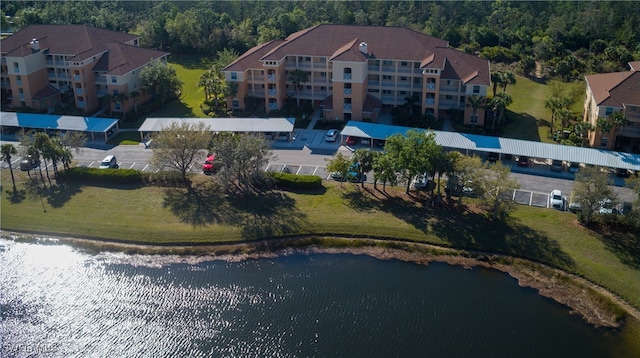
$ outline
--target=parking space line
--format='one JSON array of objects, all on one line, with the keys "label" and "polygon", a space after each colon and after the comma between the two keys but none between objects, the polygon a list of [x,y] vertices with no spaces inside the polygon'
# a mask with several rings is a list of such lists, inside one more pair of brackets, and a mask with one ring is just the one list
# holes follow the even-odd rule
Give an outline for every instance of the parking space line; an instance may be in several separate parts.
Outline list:
[{"label": "parking space line", "polygon": [[530,196],[529,205],[530,206],[532,205],[533,193],[534,192],[530,192]]},{"label": "parking space line", "polygon": [[265,172],[269,171],[269,168],[271,164],[272,163],[268,163],[267,167],[265,168]]},{"label": "parking space line", "polygon": [[142,170],[143,171],[145,171],[149,166],[148,162]]},{"label": "parking space line", "polygon": [[302,167],[302,166],[303,165],[299,166],[297,172],[296,170],[296,175],[298,175],[299,174]]},{"label": "parking space line", "polygon": [[312,173],[312,175],[315,175],[318,169],[318,167],[317,165]]},{"label": "parking space line", "polygon": [[134,161],[129,168],[130,169],[132,169],[136,163]]}]

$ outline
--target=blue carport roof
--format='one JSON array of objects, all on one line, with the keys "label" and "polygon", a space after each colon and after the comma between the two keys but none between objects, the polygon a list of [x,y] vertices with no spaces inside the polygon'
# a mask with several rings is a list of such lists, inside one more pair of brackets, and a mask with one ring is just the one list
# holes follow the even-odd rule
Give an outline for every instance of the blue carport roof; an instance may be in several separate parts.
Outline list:
[{"label": "blue carport roof", "polygon": [[[545,159],[554,159],[614,168],[625,168],[640,171],[640,155],[622,152],[610,151],[591,148],[577,147],[515,139],[434,130],[436,142],[443,147],[448,148],[484,152],[490,152]],[[417,130],[428,131],[423,129],[366,122],[349,121],[340,134],[344,135],[377,139],[385,139],[394,134],[405,134],[410,130]]]},{"label": "blue carport roof", "polygon": [[118,119],[110,118],[88,117],[77,116],[53,115],[7,112],[1,112],[0,124],[4,126],[8,126],[43,129],[80,131],[89,132],[106,132],[118,123]]}]

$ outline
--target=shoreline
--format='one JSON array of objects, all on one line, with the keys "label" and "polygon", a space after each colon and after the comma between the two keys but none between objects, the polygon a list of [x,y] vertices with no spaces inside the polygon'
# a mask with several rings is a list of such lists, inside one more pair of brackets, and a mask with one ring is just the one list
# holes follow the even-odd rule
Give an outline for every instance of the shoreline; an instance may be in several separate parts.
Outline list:
[{"label": "shoreline", "polygon": [[305,236],[254,241],[250,242],[219,243],[203,245],[149,245],[117,242],[113,241],[16,232],[2,231],[1,237],[17,242],[44,243],[65,244],[79,249],[91,252],[120,252],[131,255],[172,255],[175,261],[191,264],[215,260],[235,262],[251,259],[285,256],[298,253],[305,254],[342,254],[365,255],[382,260],[399,260],[424,265],[434,262],[460,266],[466,268],[481,267],[506,273],[517,280],[519,286],[533,288],[541,295],[569,308],[571,314],[578,314],[589,324],[597,328],[619,329],[629,317],[640,322],[640,311],[606,289],[578,276],[539,263],[512,257],[488,253],[464,251],[427,244],[396,240],[381,240],[361,238],[345,238],[326,236]]}]

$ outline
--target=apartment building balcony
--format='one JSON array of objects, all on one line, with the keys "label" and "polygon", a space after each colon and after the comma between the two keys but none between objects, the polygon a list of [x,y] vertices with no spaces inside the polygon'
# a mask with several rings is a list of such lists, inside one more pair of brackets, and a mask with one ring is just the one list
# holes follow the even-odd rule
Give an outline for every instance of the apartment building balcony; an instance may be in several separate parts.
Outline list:
[{"label": "apartment building balcony", "polygon": [[368,71],[371,72],[379,72],[380,70],[380,66],[368,66]]},{"label": "apartment building balcony", "polygon": [[343,112],[346,113],[351,113],[352,109],[352,105],[350,104],[343,104]]},{"label": "apartment building balcony", "polygon": [[85,102],[83,101],[77,101],[77,107],[80,108],[84,108],[85,106]]},{"label": "apartment building balcony", "polygon": [[269,109],[272,110],[277,110],[278,108],[278,106],[276,102],[272,102],[274,103],[269,103]]},{"label": "apartment building balcony", "polygon": [[18,96],[19,100],[21,101],[25,101],[25,95],[22,93],[21,92]]},{"label": "apartment building balcony", "polygon": [[276,78],[275,74],[270,74],[272,75],[267,75],[267,79],[269,82],[273,82],[277,79]]},{"label": "apartment building balcony", "polygon": [[427,98],[425,101],[425,105],[430,106],[434,106],[435,104],[435,99],[433,98]]},{"label": "apartment building balcony", "polygon": [[266,93],[265,90],[252,90],[254,91],[249,91],[249,94],[256,97],[264,98]]},{"label": "apartment building balcony", "polygon": [[95,83],[107,83],[107,80],[105,76],[99,76],[95,77]]},{"label": "apartment building balcony", "polygon": [[16,80],[16,82],[17,86],[21,86],[23,85],[23,81],[21,80]]},{"label": "apartment building balcony", "polygon": [[399,67],[397,70],[397,72],[402,73],[412,73],[412,68],[406,67]]},{"label": "apartment building balcony", "polygon": [[396,100],[394,96],[390,95],[383,95],[382,97],[381,95],[381,100],[386,104],[394,104]]},{"label": "apartment building balcony", "polygon": [[81,88],[75,88],[75,91],[74,91],[76,95],[83,95],[83,89]]},{"label": "apartment building balcony", "polygon": [[460,91],[458,87],[456,86],[442,86],[441,84],[440,88],[440,92],[452,92],[457,93]]},{"label": "apartment building balcony", "polygon": [[97,90],[96,92],[96,96],[99,97],[103,97],[109,93],[108,90]]},{"label": "apartment building balcony", "polygon": [[264,82],[265,77],[263,76],[253,76],[252,80],[256,82]]},{"label": "apartment building balcony", "polygon": [[395,82],[393,81],[382,81],[381,86],[384,87],[395,87]]},{"label": "apartment building balcony", "polygon": [[371,87],[372,86],[376,86],[376,87],[380,85],[380,81],[370,81],[372,80],[368,81],[368,85]]},{"label": "apartment building balcony", "polygon": [[54,65],[63,67],[67,67],[69,66],[69,62],[65,61],[57,60],[58,61],[54,61]]},{"label": "apartment building balcony", "polygon": [[459,102],[454,100],[441,100],[439,103],[439,107],[443,109],[455,108],[459,108],[460,106]]},{"label": "apartment building balcony", "polygon": [[312,82],[315,83],[320,83],[324,84],[328,83],[327,77],[322,77],[318,78],[314,78]]},{"label": "apartment building balcony", "polygon": [[325,69],[327,68],[326,63],[314,63],[313,66],[314,69]]},{"label": "apartment building balcony", "polygon": [[398,82],[397,85],[397,87],[402,88],[410,88],[412,87],[411,83],[407,82]]},{"label": "apartment building balcony", "polygon": [[74,75],[73,78],[74,81],[79,82],[81,79],[80,75]]},{"label": "apartment building balcony", "polygon": [[352,80],[352,74],[348,73],[344,73],[346,74],[343,74],[343,80]]},{"label": "apartment building balcony", "polygon": [[415,89],[422,89],[422,84],[420,83],[413,83],[411,87]]},{"label": "apartment building balcony", "polygon": [[382,67],[382,72],[396,72],[396,71],[395,67]]},{"label": "apartment building balcony", "polygon": [[628,126],[621,128],[618,133],[618,136],[622,136],[636,138],[640,138],[640,126]]},{"label": "apartment building balcony", "polygon": [[310,62],[299,62],[297,65],[298,68],[311,68],[312,66]]},{"label": "apartment building balcony", "polygon": [[436,87],[436,84],[434,83],[427,83],[426,89],[435,91]]},{"label": "apartment building balcony", "polygon": [[277,95],[277,90],[275,89],[269,89],[268,92],[269,96],[272,97],[276,97]]},{"label": "apartment building balcony", "polygon": [[351,95],[352,93],[352,89],[345,88],[343,92],[344,95]]}]

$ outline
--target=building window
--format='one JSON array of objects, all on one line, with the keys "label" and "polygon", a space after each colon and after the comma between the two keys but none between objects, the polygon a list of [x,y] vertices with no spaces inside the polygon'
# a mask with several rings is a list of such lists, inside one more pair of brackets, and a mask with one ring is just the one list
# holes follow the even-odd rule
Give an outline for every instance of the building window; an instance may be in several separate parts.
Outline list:
[{"label": "building window", "polygon": [[451,95],[446,95],[446,99],[448,100],[452,100],[453,98],[453,96]]},{"label": "building window", "polygon": [[346,80],[351,80],[352,78],[352,72],[351,68],[347,68],[349,67],[345,68],[344,67],[343,79]]},{"label": "building window", "polygon": [[601,140],[601,144],[599,145],[603,148],[606,148],[608,144],[608,138],[606,137],[602,137]]},{"label": "building window", "polygon": [[402,81],[407,81],[407,77],[402,76],[400,79]]},{"label": "building window", "polygon": [[16,62],[13,63],[14,72],[18,72],[20,71],[19,68],[19,64]]},{"label": "building window", "polygon": [[117,89],[116,91],[114,88],[113,92],[113,96],[118,96],[119,93]]},{"label": "building window", "polygon": [[121,104],[120,102],[116,102],[115,105],[115,109],[117,110],[121,110]]},{"label": "building window", "polygon": [[232,107],[235,108],[239,108],[239,100],[237,99],[233,99],[232,102]]},{"label": "building window", "polygon": [[116,78],[116,76],[111,76],[111,83],[117,83]]},{"label": "building window", "polygon": [[606,107],[605,114],[607,116],[611,115],[613,112],[613,108],[611,107]]},{"label": "building window", "polygon": [[237,80],[237,73],[235,72],[231,72],[231,79],[233,80]]},{"label": "building window", "polygon": [[390,66],[392,65],[392,61],[388,60],[383,60],[383,66]]},{"label": "building window", "polygon": [[402,63],[401,61],[401,66],[405,67],[409,64],[407,62],[403,61]]}]

